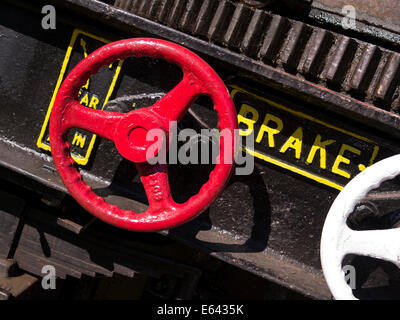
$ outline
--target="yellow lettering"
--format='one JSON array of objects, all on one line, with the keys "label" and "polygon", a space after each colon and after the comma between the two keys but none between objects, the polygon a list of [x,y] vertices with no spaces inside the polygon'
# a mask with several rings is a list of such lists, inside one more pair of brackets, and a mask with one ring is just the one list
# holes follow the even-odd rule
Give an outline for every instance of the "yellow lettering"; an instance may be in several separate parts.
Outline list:
[{"label": "yellow lettering", "polygon": [[80,101],[80,104],[87,106],[88,106],[89,102],[89,98],[87,92],[82,98]]},{"label": "yellow lettering", "polygon": [[[240,129],[238,133],[242,136],[247,136],[251,134],[254,129],[254,123],[258,122],[259,115],[258,111],[252,107],[246,104],[242,104],[238,117],[238,124],[242,123],[246,124],[248,128],[245,130]],[[251,118],[247,118],[249,114],[251,114]]]},{"label": "yellow lettering", "polygon": [[[369,166],[371,166],[373,164],[376,157],[379,151],[379,146],[375,145],[373,150],[372,155],[369,162]],[[362,164],[359,164],[358,167],[360,171],[362,171],[366,169],[366,166]]]},{"label": "yellow lettering", "polygon": [[89,108],[97,109],[96,108],[97,104],[99,103],[99,99],[95,96],[93,96],[90,101]]},{"label": "yellow lettering", "polygon": [[88,57],[87,56],[86,43],[84,40],[84,39],[81,38],[80,40],[80,44],[83,50],[84,58]]},{"label": "yellow lettering", "polygon": [[[81,37],[80,42],[80,44],[83,50],[84,58],[86,58],[88,56],[86,47],[86,43]],[[89,86],[90,79],[88,79],[86,83],[82,88],[84,88],[88,90]]]},{"label": "yellow lettering", "polygon": [[[283,126],[283,123],[281,119],[273,115],[268,113],[269,114],[266,114],[265,118],[256,139],[257,144],[258,142],[259,144],[263,137],[265,132],[269,133],[268,134],[268,144],[271,149],[275,146],[274,135],[278,134],[282,130]],[[268,126],[269,122],[274,122],[276,126],[276,128],[272,128]]]},{"label": "yellow lettering", "polygon": [[326,169],[326,146],[327,146],[335,142],[337,140],[329,140],[321,141],[322,136],[318,134],[316,137],[306,160],[307,163],[310,164],[313,162],[315,155],[318,150],[320,151],[320,168],[322,169]]},{"label": "yellow lettering", "polygon": [[87,90],[89,89],[89,85],[90,79],[88,79],[85,85],[81,87],[84,88]]},{"label": "yellow lettering", "polygon": [[375,145],[373,151],[369,164],[371,166],[374,162],[377,155],[379,151],[379,146]]},{"label": "yellow lettering", "polygon": [[295,157],[300,160],[302,146],[303,132],[302,128],[300,127],[295,130],[295,131],[287,140],[283,146],[281,148],[279,152],[284,153],[290,148],[295,150]]},{"label": "yellow lettering", "polygon": [[86,140],[87,137],[85,136],[83,136],[77,132],[76,132],[73,139],[72,144],[73,145],[80,146],[80,148],[84,148],[84,147]]},{"label": "yellow lettering", "polygon": [[332,172],[336,174],[340,175],[346,178],[350,178],[352,176],[348,172],[338,168],[341,163],[350,164],[350,159],[344,157],[343,155],[345,151],[349,151],[357,155],[361,155],[361,151],[353,147],[346,144],[342,144],[341,148],[337,157],[332,167]]}]

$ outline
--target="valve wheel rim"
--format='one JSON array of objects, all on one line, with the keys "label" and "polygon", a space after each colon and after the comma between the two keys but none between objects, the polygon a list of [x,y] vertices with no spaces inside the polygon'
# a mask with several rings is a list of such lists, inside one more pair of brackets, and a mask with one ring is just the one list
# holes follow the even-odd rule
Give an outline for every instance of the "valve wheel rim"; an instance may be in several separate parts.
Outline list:
[{"label": "valve wheel rim", "polygon": [[[208,208],[226,185],[233,171],[233,162],[218,161],[209,176],[209,180],[200,188],[199,192],[182,204],[174,202],[170,194],[167,165],[150,165],[145,162],[142,155],[130,152],[126,142],[127,127],[132,117],[140,118],[142,124],[146,125],[146,114],[155,117],[157,121],[152,125],[165,131],[169,129],[170,120],[179,121],[196,98],[205,94],[212,100],[219,119],[218,126],[220,130],[228,130],[231,134],[232,139],[220,139],[220,159],[224,159],[224,151],[232,152],[229,159],[233,159],[233,153],[236,149],[237,140],[235,136],[237,127],[236,112],[228,91],[223,82],[216,73],[205,61],[189,50],[167,41],[156,39],[136,38],[113,42],[98,49],[77,64],[63,82],[57,95],[50,118],[50,144],[55,165],[63,182],[72,196],[88,211],[103,221],[121,228],[137,231],[155,231],[175,227],[192,219]],[[144,57],[144,56],[163,59],[180,67],[183,72],[183,78],[172,90],[152,106],[125,114],[121,114],[107,111],[91,110],[80,105],[77,99],[79,89],[86,83],[87,79],[101,68],[118,59],[123,60],[129,57]],[[70,154],[67,133],[73,127],[84,129],[113,141],[122,155],[136,164],[149,201],[149,209],[142,214],[129,210],[123,210],[106,202],[102,197],[96,195],[83,180]],[[118,139],[121,131],[125,134],[122,139]],[[172,103],[179,105],[171,108]]]},{"label": "valve wheel rim", "polygon": [[397,241],[400,237],[400,229],[371,230],[365,231],[355,231],[349,228],[346,224],[347,218],[353,211],[358,203],[372,190],[379,187],[384,181],[392,179],[400,174],[400,155],[396,155],[380,161],[369,167],[360,173],[347,184],[339,194],[332,205],[325,221],[321,238],[321,248],[320,253],[323,272],[328,285],[335,299],[342,300],[353,300],[357,299],[353,294],[352,290],[345,281],[342,269],[342,262],[344,257],[348,254],[356,254],[384,260],[391,262],[400,267],[400,246]]}]

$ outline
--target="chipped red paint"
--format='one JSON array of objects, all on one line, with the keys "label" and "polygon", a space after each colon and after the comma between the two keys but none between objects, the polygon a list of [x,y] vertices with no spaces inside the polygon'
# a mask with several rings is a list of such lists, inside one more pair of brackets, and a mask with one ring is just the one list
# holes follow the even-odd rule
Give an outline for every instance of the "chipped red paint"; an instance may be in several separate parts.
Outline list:
[{"label": "chipped red paint", "polygon": [[[182,204],[175,203],[171,196],[166,165],[151,165],[145,162],[146,146],[138,143],[132,136],[133,131],[136,139],[143,139],[143,133],[153,128],[158,128],[168,133],[170,121],[179,121],[187,111],[193,101],[202,94],[211,97],[219,117],[219,130],[227,129],[231,131],[233,138],[237,123],[236,112],[228,91],[223,82],[212,68],[194,53],[174,43],[156,39],[137,38],[118,41],[101,47],[79,63],[65,79],[57,95],[50,121],[50,139],[52,154],[57,170],[70,193],[84,208],[103,221],[125,229],[139,231],[153,231],[175,227],[192,219],[208,208],[213,201],[222,191],[233,171],[233,163],[217,163],[208,180],[202,187],[198,193]],[[81,106],[77,100],[79,90],[91,75],[95,74],[102,66],[106,66],[117,59],[123,60],[129,56],[140,57],[145,56],[164,59],[181,67],[184,77],[177,86],[152,106],[144,109],[135,110],[125,114],[91,109]],[[146,212],[138,214],[132,211],[123,210],[106,202],[102,197],[97,196],[83,180],[70,155],[70,146],[66,139],[68,130],[74,127],[86,130],[113,141],[123,157],[136,163],[143,184],[149,201],[149,207]],[[220,142],[220,159],[223,159],[223,150],[234,150],[234,138],[227,142],[222,138]],[[225,143],[230,143],[226,149]]]}]

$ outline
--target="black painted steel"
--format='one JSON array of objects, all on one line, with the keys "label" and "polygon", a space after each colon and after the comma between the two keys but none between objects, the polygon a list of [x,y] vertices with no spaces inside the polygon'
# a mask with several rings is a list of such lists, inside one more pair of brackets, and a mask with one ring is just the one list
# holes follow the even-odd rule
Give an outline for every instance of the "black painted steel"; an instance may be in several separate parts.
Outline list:
[{"label": "black painted steel", "polygon": [[[331,171],[344,143],[360,150],[362,158],[352,157],[352,167],[341,167],[352,176],[360,171],[358,164],[368,165],[376,146],[380,147],[374,161],[399,152],[399,117],[396,113],[398,82],[398,54],[387,49],[244,5],[221,0],[218,6],[213,6],[212,1],[203,1],[200,7],[197,1],[169,1],[149,1],[137,2],[116,1],[115,7],[107,3],[79,0],[49,1],[57,6],[57,30],[42,30],[40,9],[44,2],[0,3],[0,171],[4,189],[10,181],[50,199],[64,199],[66,191],[54,168],[50,154],[37,144],[74,29],[83,30],[74,43],[67,71],[84,56],[84,42],[89,52],[101,45],[102,40],[93,40],[88,33],[111,41],[129,37],[146,36],[158,37],[180,43],[199,54],[216,69],[232,92],[238,87],[244,90],[233,99],[239,114],[244,104],[254,107],[260,115],[255,127],[258,134],[265,116],[270,113],[284,122],[285,128],[275,142],[280,148],[300,126],[304,132],[304,145],[299,159],[293,149],[285,153],[275,150],[279,165],[257,158],[254,172],[248,176],[233,176],[227,188],[206,213],[184,226],[162,233],[227,262],[314,298],[329,298],[330,294],[322,275],[319,257],[319,242],[324,219],[338,191],[328,183],[321,183],[282,165],[288,164],[343,186],[349,179]],[[121,158],[111,142],[97,139],[89,155],[87,143],[93,136],[81,132],[81,140],[75,139],[75,154],[88,155],[89,162],[81,168],[85,179],[98,194],[123,207],[144,210],[147,200],[133,165]],[[173,87],[180,79],[181,70],[162,61],[143,58],[125,60],[105,108],[124,112],[150,105]],[[39,273],[30,261],[28,240],[41,241],[32,228],[45,228],[45,235],[56,252],[60,251],[56,238],[63,239],[73,256],[79,246],[90,247],[87,242],[96,242],[96,235],[105,236],[100,222],[77,221],[78,227],[63,219],[46,225],[46,215],[38,215],[31,209],[17,237],[7,237],[9,243],[15,242],[12,254],[30,272]],[[172,165],[170,171],[173,196],[181,202],[198,191],[211,169],[208,165]],[[215,125],[214,115],[207,100],[199,100],[179,126],[199,129]],[[317,134],[336,141],[335,149],[328,150],[326,169],[317,161],[307,164],[310,151]],[[102,103],[107,95],[116,69],[116,64],[97,79],[100,87],[82,91],[82,100],[87,92],[88,106],[94,97]],[[127,238],[126,250],[117,259],[121,269],[131,262],[123,258],[136,235],[114,229],[113,238]],[[84,272],[75,265],[63,268],[63,274],[79,277]],[[268,155],[268,138],[264,136],[257,147],[262,154]],[[79,257],[94,264],[85,271],[91,276],[99,267],[93,259]],[[78,239],[60,230],[63,225],[78,235]],[[82,230],[92,230],[79,241]],[[11,220],[14,229],[18,229],[18,221]],[[97,252],[101,246],[101,241],[92,249]],[[375,103],[382,108],[373,107],[364,101]],[[85,137],[84,149],[79,143]],[[104,263],[112,261],[111,253]],[[276,108],[276,104],[292,111]],[[108,275],[107,269],[98,271]],[[74,132],[69,139],[74,143]]]}]

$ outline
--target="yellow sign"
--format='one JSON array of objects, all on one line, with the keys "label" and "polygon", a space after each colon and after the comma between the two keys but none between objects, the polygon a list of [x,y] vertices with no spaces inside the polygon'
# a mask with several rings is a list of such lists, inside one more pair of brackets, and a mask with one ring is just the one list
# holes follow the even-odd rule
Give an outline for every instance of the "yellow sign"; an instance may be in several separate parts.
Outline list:
[{"label": "yellow sign", "polygon": [[379,146],[375,141],[316,118],[307,114],[288,107],[234,85],[231,85],[231,96],[238,110],[239,135],[244,137],[254,134],[255,143],[253,149],[244,146],[244,150],[255,157],[338,190],[342,189],[345,184],[358,173],[373,164],[380,150]]},{"label": "yellow sign", "polygon": [[[38,147],[51,152],[49,137],[49,122],[52,109],[57,93],[65,77],[79,61],[87,57],[89,53],[110,42],[105,39],[77,29],[75,29],[72,35],[51,100],[46,115],[37,143]],[[99,73],[88,79],[86,83],[79,92],[78,101],[84,106],[90,108],[97,109],[101,107],[101,111],[107,103],[111,95],[113,94],[122,65],[123,61],[119,61],[111,64],[107,67],[100,69]],[[73,129],[69,134],[69,139],[71,143],[71,154],[73,158],[78,164],[83,165],[87,164],[96,139],[96,135],[80,129]]]}]

